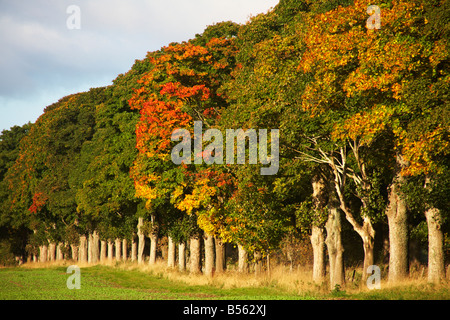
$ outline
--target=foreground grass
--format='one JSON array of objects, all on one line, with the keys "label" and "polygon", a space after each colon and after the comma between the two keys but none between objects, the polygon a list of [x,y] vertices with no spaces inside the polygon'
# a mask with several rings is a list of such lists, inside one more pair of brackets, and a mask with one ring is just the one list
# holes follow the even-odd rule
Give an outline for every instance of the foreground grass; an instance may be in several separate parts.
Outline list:
[{"label": "foreground grass", "polygon": [[201,275],[196,276],[158,268],[148,269],[131,265],[122,264],[117,266],[87,266],[81,268],[81,290],[69,290],[65,284],[70,274],[66,273],[67,266],[29,267],[8,268],[0,269],[0,299],[7,300],[175,300],[222,300],[268,300],[285,299],[289,300],[306,299],[371,299],[394,300],[441,299],[450,300],[450,292],[448,284],[440,285],[431,285],[423,281],[407,282],[393,286],[383,284],[382,289],[370,291],[366,289],[349,285],[343,290],[335,290],[331,292],[326,287],[319,287],[306,281],[299,276],[293,275],[289,279],[284,272],[274,273],[269,277],[262,276],[257,278],[253,275],[244,276],[233,273],[229,273],[209,279]]},{"label": "foreground grass", "polygon": [[12,268],[0,269],[0,299],[15,300],[109,300],[170,300],[181,299],[185,300],[224,299],[260,300],[265,299],[300,299],[309,297],[294,295],[274,287],[254,287],[232,288],[225,289],[214,285],[190,285],[182,282],[167,279],[157,274],[151,274],[137,270],[126,270],[103,266],[96,266],[92,267],[81,268],[81,290],[69,290],[65,284],[70,274],[66,274],[66,267],[55,267],[43,269],[39,268]]}]

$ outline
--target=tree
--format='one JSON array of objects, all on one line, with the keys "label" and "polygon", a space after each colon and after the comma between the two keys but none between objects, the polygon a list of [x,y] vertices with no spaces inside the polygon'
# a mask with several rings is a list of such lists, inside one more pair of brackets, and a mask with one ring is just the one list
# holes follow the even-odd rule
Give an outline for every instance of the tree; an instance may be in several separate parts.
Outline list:
[{"label": "tree", "polygon": [[[308,30],[308,17],[316,14],[308,12],[313,9],[321,12],[323,3],[282,1],[271,13],[255,17],[239,34],[238,39],[242,43],[238,57],[240,68],[237,72],[236,79],[230,86],[230,94],[233,104],[228,113],[227,122],[236,122],[246,127],[267,128],[281,128],[280,147],[280,167],[286,168],[291,167],[299,168],[297,172],[293,170],[280,171],[279,183],[289,186],[291,182],[310,181],[318,166],[298,161],[298,150],[303,144],[312,142],[306,138],[310,133],[313,137],[322,134],[329,134],[332,129],[330,118],[311,119],[310,115],[302,109],[301,96],[312,77],[307,73],[299,73],[297,67],[302,62],[300,58],[306,49],[305,36]],[[303,221],[302,228],[310,232],[313,243],[317,244],[315,268],[318,280],[324,268],[320,261],[324,262],[323,255],[325,236],[323,211],[327,208],[335,222],[340,222],[340,212],[333,207],[334,202],[325,200],[320,206],[307,206],[304,202],[312,192],[311,184],[308,188],[303,187],[300,194],[288,200],[294,207],[304,208],[296,211],[298,220]],[[333,241],[340,248],[332,251],[339,255],[340,269],[337,274],[343,274],[342,245],[340,241],[340,229],[338,223],[330,223],[328,227],[329,235],[327,243],[331,246]],[[290,192],[298,188],[283,188],[278,196],[287,200]],[[324,188],[329,186],[329,173],[325,175]],[[337,230],[331,231],[332,225]],[[331,241],[332,235],[336,238]]]},{"label": "tree", "polygon": [[[131,108],[139,110],[141,116],[136,129],[137,148],[139,152],[133,167],[132,173],[135,183],[136,195],[146,200],[146,206],[154,222],[157,214],[163,216],[169,213],[164,204],[171,203],[177,198],[176,193],[183,187],[191,188],[186,177],[187,173],[200,171],[192,164],[186,172],[184,167],[172,162],[173,136],[177,129],[183,129],[185,134],[176,136],[191,141],[189,135],[193,132],[192,120],[200,120],[205,127],[211,127],[220,113],[220,109],[227,106],[220,90],[221,83],[230,73],[234,66],[234,53],[233,40],[226,38],[214,38],[216,34],[230,35],[235,28],[229,23],[209,27],[203,35],[197,35],[196,39],[178,44],[171,44],[157,52],[149,53],[147,58],[152,68],[139,80],[141,86],[129,101]],[[191,164],[190,144],[188,150],[183,150],[183,157],[185,165]],[[199,164],[199,152],[194,154],[195,164]],[[195,145],[194,151],[201,146]],[[198,271],[198,266],[192,268]],[[204,162],[201,155],[200,162]]]},{"label": "tree", "polygon": [[27,135],[33,125],[29,123],[20,127],[16,125],[8,130],[3,130],[0,136],[0,212],[0,225],[1,235],[0,239],[2,248],[2,257],[10,257],[3,260],[0,263],[4,264],[11,263],[15,263],[15,257],[19,257],[23,261],[26,257],[26,253],[25,249],[29,235],[29,231],[27,228],[26,221],[16,221],[10,211],[10,203],[8,203],[8,189],[4,179],[9,169],[13,166],[19,155],[19,145],[23,137]]},{"label": "tree", "polygon": [[[137,155],[135,129],[139,115],[136,111],[130,110],[128,102],[133,93],[133,88],[148,66],[146,61],[137,60],[130,70],[125,74],[120,75],[114,80],[113,85],[105,88],[103,101],[96,106],[95,115],[95,133],[91,141],[85,141],[80,156],[80,162],[71,179],[72,187],[76,189],[77,209],[90,224],[90,232],[100,232],[101,241],[111,241],[115,239],[120,239],[126,244],[127,240],[133,244],[139,217],[142,216],[138,199],[134,197],[134,183],[130,175],[130,169]],[[142,252],[145,239],[141,237],[139,243]],[[127,247],[122,250],[125,256]]]},{"label": "tree", "polygon": [[[399,192],[399,174],[405,166],[402,162],[403,155],[401,137],[407,130],[406,124],[413,119],[417,109],[411,104],[407,93],[412,86],[432,74],[433,61],[445,59],[441,54],[431,50],[431,42],[419,33],[420,27],[426,25],[427,21],[423,14],[423,4],[400,1],[386,4],[381,7],[383,19],[381,30],[366,30],[364,22],[366,18],[365,12],[369,4],[367,1],[355,1],[353,5],[338,8],[318,15],[311,19],[308,36],[306,40],[308,48],[300,65],[302,72],[313,72],[315,79],[306,89],[303,95],[303,108],[311,113],[314,117],[333,116],[335,125],[331,132],[331,136],[337,144],[337,158],[333,158],[319,150],[320,156],[314,159],[329,164],[335,172],[336,186],[342,209],[355,229],[362,236],[367,256],[364,266],[367,267],[372,261],[371,255],[374,232],[367,210],[363,210],[363,225],[359,224],[349,209],[344,196],[344,183],[347,175],[356,185],[363,209],[369,208],[367,194],[375,191],[373,178],[375,171],[370,172],[369,166],[380,150],[376,148],[376,140],[390,134],[395,140],[397,167],[390,191],[389,204],[386,211],[390,226],[391,260],[390,279],[395,280],[405,275],[407,267],[406,255],[404,249],[407,248],[406,206]],[[349,161],[354,161],[356,166],[352,168],[348,167]],[[347,149],[352,153],[353,159],[348,159]],[[393,167],[392,162],[388,157],[387,166]],[[311,143],[318,146],[316,138]]]},{"label": "tree", "polygon": [[76,207],[74,190],[70,188],[68,181],[71,170],[76,166],[80,150],[84,142],[92,137],[93,131],[93,108],[98,90],[91,90],[90,92],[78,94],[66,97],[45,109],[44,113],[33,126],[28,134],[21,142],[19,156],[4,178],[9,187],[9,204],[15,217],[24,221],[28,221],[28,227],[34,231],[33,236],[35,243],[40,246],[43,251],[41,257],[45,262],[46,258],[44,254],[47,244],[62,241],[64,231],[76,223]]},{"label": "tree", "polygon": [[[438,2],[434,4],[425,1],[425,24],[426,44],[432,45],[432,49],[426,50],[423,59],[422,75],[410,81],[404,90],[405,99],[411,110],[411,119],[399,135],[402,150],[405,160],[405,164],[402,169],[402,174],[418,185],[413,187],[411,181],[406,189],[407,197],[412,205],[425,215],[428,228],[428,281],[437,282],[445,278],[444,259],[444,228],[449,215],[446,203],[448,203],[449,151],[449,134],[450,130],[448,96],[449,87],[448,82],[449,51],[448,30],[436,26],[437,21],[449,16],[449,6],[447,2]],[[418,204],[417,197],[423,200]]]}]

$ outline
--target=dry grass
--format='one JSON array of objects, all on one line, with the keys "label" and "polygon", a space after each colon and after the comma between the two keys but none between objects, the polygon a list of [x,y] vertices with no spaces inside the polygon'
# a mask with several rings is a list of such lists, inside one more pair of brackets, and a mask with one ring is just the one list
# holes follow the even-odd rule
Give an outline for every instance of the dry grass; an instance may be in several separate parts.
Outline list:
[{"label": "dry grass", "polygon": [[192,274],[187,271],[180,271],[176,268],[169,268],[165,261],[159,260],[152,266],[147,262],[140,264],[128,261],[124,262],[108,261],[94,264],[69,261],[37,262],[26,263],[20,266],[23,268],[36,268],[65,267],[74,264],[81,268],[102,265],[115,267],[121,270],[134,270],[144,272],[173,281],[179,281],[192,286],[213,286],[227,289],[234,288],[253,287],[276,286],[280,287],[288,291],[297,293],[307,291],[318,290],[320,287],[312,282],[312,271],[310,268],[300,267],[291,271],[287,268],[283,266],[275,266],[271,268],[270,273],[264,271],[260,274],[256,275],[252,272],[243,274],[233,269],[220,273],[214,273],[212,277],[207,277],[201,274]]},{"label": "dry grass", "polygon": [[201,274],[191,274],[187,271],[180,272],[177,268],[168,268],[164,261],[158,261],[155,265],[150,265],[147,263],[139,265],[135,263],[120,263],[116,267],[126,270],[138,270],[144,272],[148,272],[154,275],[173,281],[180,281],[188,285],[195,286],[212,286],[225,289],[243,288],[273,287],[293,294],[304,295],[312,292],[325,294],[329,292],[327,284],[319,285],[315,284],[312,280],[312,268],[300,267],[293,270],[281,265],[271,267],[270,273],[264,271],[258,275],[252,273],[239,273],[237,270],[229,269],[222,273],[214,273],[212,277],[207,277]]}]

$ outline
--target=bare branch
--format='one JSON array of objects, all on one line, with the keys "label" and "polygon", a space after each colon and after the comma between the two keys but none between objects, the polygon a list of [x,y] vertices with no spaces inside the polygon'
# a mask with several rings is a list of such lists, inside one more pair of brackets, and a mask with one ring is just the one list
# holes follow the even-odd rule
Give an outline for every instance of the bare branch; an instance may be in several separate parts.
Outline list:
[{"label": "bare branch", "polygon": [[304,161],[320,163],[329,164],[329,161],[325,159],[318,158],[303,152],[298,152],[303,156],[299,157],[295,157],[298,159],[304,160]]}]

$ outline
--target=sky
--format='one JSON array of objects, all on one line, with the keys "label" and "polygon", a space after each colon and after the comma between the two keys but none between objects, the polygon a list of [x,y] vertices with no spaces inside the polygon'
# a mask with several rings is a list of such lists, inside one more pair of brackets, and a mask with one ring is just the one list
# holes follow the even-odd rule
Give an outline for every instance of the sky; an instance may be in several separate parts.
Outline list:
[{"label": "sky", "polygon": [[143,59],[148,51],[154,51],[172,42],[179,42],[191,39],[198,33],[202,33],[207,26],[222,21],[232,21],[243,24],[252,16],[266,12],[278,4],[279,0],[69,0],[0,0],[0,132],[13,126],[35,121],[42,114],[45,107],[72,93],[83,92],[95,87],[110,85],[117,75],[128,71],[136,59]]}]

